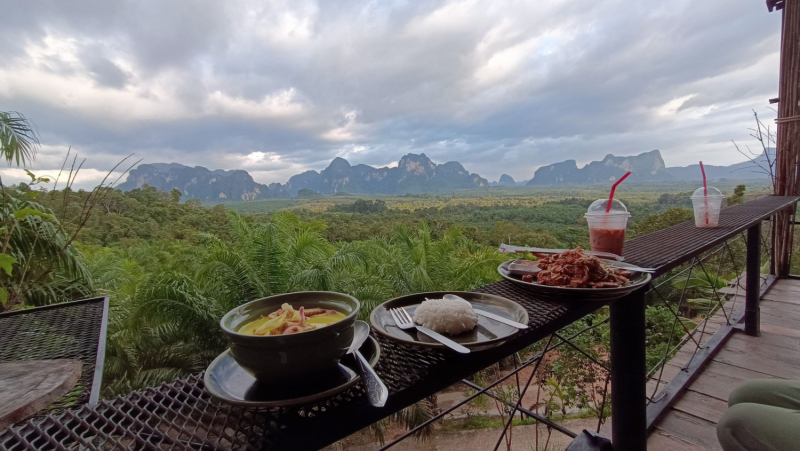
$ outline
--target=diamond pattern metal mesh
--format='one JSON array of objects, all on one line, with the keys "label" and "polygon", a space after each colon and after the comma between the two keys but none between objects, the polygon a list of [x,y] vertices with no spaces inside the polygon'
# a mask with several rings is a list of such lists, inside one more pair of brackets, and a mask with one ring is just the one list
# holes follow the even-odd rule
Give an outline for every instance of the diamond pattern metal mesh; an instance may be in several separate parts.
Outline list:
[{"label": "diamond pattern metal mesh", "polygon": [[72,302],[0,314],[0,362],[48,359],[74,359],[81,360],[83,364],[81,376],[75,387],[67,394],[39,414],[39,416],[88,403],[93,386],[98,347],[100,342],[105,298],[98,298],[89,300]]}]

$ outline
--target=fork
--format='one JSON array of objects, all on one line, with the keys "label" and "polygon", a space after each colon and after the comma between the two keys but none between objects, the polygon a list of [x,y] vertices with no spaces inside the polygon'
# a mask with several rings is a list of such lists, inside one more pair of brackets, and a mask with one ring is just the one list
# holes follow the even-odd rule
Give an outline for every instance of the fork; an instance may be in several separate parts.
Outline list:
[{"label": "fork", "polygon": [[462,354],[470,353],[469,349],[459,344],[436,332],[425,327],[416,325],[410,315],[402,308],[391,308],[389,311],[398,327],[403,330],[414,329],[438,341],[448,347]]}]

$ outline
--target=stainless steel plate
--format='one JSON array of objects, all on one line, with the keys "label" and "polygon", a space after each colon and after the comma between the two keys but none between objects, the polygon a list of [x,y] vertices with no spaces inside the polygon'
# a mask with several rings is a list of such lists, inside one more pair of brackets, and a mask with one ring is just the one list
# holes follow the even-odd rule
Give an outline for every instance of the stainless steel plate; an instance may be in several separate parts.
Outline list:
[{"label": "stainless steel plate", "polygon": [[[629,284],[616,288],[582,288],[560,287],[545,285],[535,282],[523,282],[521,277],[510,273],[508,267],[511,261],[507,261],[498,267],[499,274],[507,280],[529,290],[542,298],[557,301],[602,301],[606,302],[620,298],[648,284],[652,277],[649,273],[633,272]],[[617,261],[612,262],[608,262],[617,268],[625,268],[633,265]]]},{"label": "stainless steel plate", "polygon": [[[370,316],[370,321],[374,331],[389,338],[415,345],[434,348],[446,348],[444,345],[414,330],[401,330],[397,326],[387,309],[404,307],[412,317],[416,308],[426,299],[440,299],[446,294],[455,294],[470,302],[474,307],[496,314],[520,323],[527,324],[529,320],[527,311],[519,304],[503,297],[482,293],[449,291],[451,292],[435,292],[419,293],[395,298],[380,305],[373,310]],[[474,330],[453,336],[447,335],[452,340],[474,351],[486,349],[497,346],[517,334],[519,329],[485,317],[478,314],[478,325]]]},{"label": "stainless steel plate", "polygon": [[[338,394],[357,384],[361,379],[357,372],[355,359],[348,355],[343,358],[336,371],[330,374],[307,377],[291,385],[279,385],[260,383],[234,360],[230,350],[226,350],[213,361],[204,374],[205,388],[213,397],[230,404],[247,407],[258,408],[289,407],[315,404]],[[380,356],[380,346],[373,337],[369,337],[359,349],[373,368],[378,361]]]}]

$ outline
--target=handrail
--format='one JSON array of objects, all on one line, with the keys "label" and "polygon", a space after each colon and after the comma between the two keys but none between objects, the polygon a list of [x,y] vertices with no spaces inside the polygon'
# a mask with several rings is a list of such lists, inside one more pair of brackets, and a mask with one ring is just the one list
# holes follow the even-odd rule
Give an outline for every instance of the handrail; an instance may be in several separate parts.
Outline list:
[{"label": "handrail", "polygon": [[[618,449],[646,449],[647,432],[666,411],[726,340],[734,326],[721,329],[722,335],[715,335],[691,363],[686,373],[672,380],[664,390],[665,396],[648,405],[645,400],[646,370],[640,372],[644,367],[645,343],[645,329],[644,318],[645,302],[644,289],[626,298],[617,301],[611,305],[611,328],[612,399],[613,444]],[[796,204],[800,197],[784,196],[768,196],[720,211],[720,227],[713,229],[699,229],[691,220],[632,240],[625,245],[625,257],[632,263],[656,268],[655,277],[660,276],[747,231],[747,276],[745,328],[749,334],[758,334],[758,302],[760,294],[761,225],[763,221]]]},{"label": "handrail", "polygon": [[[721,244],[775,214],[790,207],[800,201],[799,196],[766,196],[761,198],[725,209],[720,212],[719,227],[712,229],[700,229],[695,226],[694,221],[687,221],[631,240],[625,243],[625,256],[628,261],[639,266],[657,268],[652,277],[657,277],[703,253]],[[665,246],[671,248],[670,252],[664,251]]]}]

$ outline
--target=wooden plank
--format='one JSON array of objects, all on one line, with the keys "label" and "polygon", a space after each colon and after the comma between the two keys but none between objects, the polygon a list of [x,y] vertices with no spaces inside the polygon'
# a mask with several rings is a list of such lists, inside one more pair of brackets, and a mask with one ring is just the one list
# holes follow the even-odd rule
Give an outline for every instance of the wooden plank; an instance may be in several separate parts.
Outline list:
[{"label": "wooden plank", "polygon": [[[744,381],[759,378],[776,378],[793,379],[800,378],[800,281],[780,280],[761,301],[762,336],[756,338],[735,332],[719,352],[706,366],[663,418],[659,420],[648,441],[649,449],[675,451],[685,449],[695,451],[699,449],[720,450],[714,425],[725,412],[730,393]],[[674,371],[687,365],[695,350],[696,344],[690,340],[676,354],[666,367],[665,372],[670,370],[669,379],[675,379]],[[726,321],[721,311],[717,311],[708,321],[705,334],[711,336]],[[735,311],[744,308],[744,297],[735,298]],[[732,298],[725,305],[728,315],[732,316],[734,302]],[[655,386],[654,380],[647,385],[650,390]]]},{"label": "wooden plank", "polygon": [[800,339],[770,332],[766,332],[762,330],[762,334],[757,337],[748,336],[742,333],[736,333],[732,340],[731,346],[743,349],[747,349],[756,351],[764,348],[772,352],[780,353],[780,351],[773,348],[780,348],[786,350],[793,354],[800,356]]},{"label": "wooden plank", "polygon": [[765,301],[779,302],[780,303],[794,305],[800,305],[800,300],[792,296],[788,296],[781,294],[768,294],[762,297],[762,302]]},{"label": "wooden plank", "polygon": [[710,450],[722,450],[716,438],[716,425],[710,421],[690,415],[680,411],[672,410],[662,419],[657,428],[658,430],[675,437],[685,442]]},{"label": "wooden plank", "polygon": [[773,357],[766,357],[762,355],[754,355],[753,353],[725,347],[717,354],[713,360],[742,368],[748,368],[756,370],[760,373],[786,379],[800,378],[800,364],[795,358],[791,363],[784,360],[777,360]]},{"label": "wooden plank", "polygon": [[680,371],[663,391],[664,396],[658,399],[658,402],[648,404],[647,409],[647,419],[648,429],[659,423],[661,417],[669,413],[669,407],[686,392],[686,389],[691,386],[692,382],[702,374],[702,370],[704,366],[711,362],[714,356],[724,345],[736,331],[729,326],[725,326],[718,331],[709,341],[707,346],[697,349],[697,352],[686,367],[686,371]]},{"label": "wooden plank", "polygon": [[791,320],[800,321],[800,303],[795,304],[786,302],[767,299],[762,299],[759,306],[762,311],[762,314],[765,313],[775,316],[788,316]]},{"label": "wooden plank", "polygon": [[712,422],[716,424],[727,409],[727,402],[723,400],[705,395],[704,394],[689,390],[683,393],[673,406],[673,410],[680,411]]},{"label": "wooden plank", "polygon": [[[769,301],[768,304],[761,306],[761,323],[781,326],[796,329],[800,329],[800,312],[794,312],[790,310],[780,308],[781,302]],[[792,304],[781,304],[784,306],[789,306]]]},{"label": "wooden plank", "polygon": [[[668,384],[682,369],[668,362],[664,367],[663,375],[661,373],[661,381],[658,385],[658,388],[655,394],[656,395],[662,391]],[[646,395],[651,397],[654,396],[654,389],[656,388],[657,381],[661,371],[656,371],[655,373],[647,383]]]},{"label": "wooden plank", "polygon": [[770,288],[765,294],[771,294],[776,292],[789,293],[800,293],[800,287],[789,285],[779,282],[779,283]]},{"label": "wooden plank", "polygon": [[4,429],[9,425],[19,422],[25,419],[51,404],[71,389],[77,382],[81,374],[82,364],[80,360],[60,359],[62,360],[44,360],[20,361],[0,363],[0,430]]},{"label": "wooden plank", "polygon": [[727,345],[725,349],[738,350],[745,352],[757,354],[763,357],[768,357],[778,360],[795,363],[800,367],[800,346],[797,339],[775,334],[762,332],[762,336],[754,337],[739,333],[734,334]]},{"label": "wooden plank", "polygon": [[741,368],[712,360],[706,367],[698,379],[694,381],[690,388],[692,391],[727,402],[731,392],[743,382],[750,379],[769,378],[776,378],[747,368]]},{"label": "wooden plank", "polygon": [[648,451],[705,451],[705,448],[696,445],[682,440],[663,431],[655,430],[648,438],[647,447]]},{"label": "wooden plank", "polygon": [[791,290],[787,290],[780,288],[773,288],[766,293],[762,298],[779,299],[785,299],[785,302],[790,303],[797,303],[800,295],[800,291]]},{"label": "wooden plank", "polygon": [[788,279],[781,279],[777,282],[776,287],[784,287],[795,288],[800,291],[800,280]]},{"label": "wooden plank", "polygon": [[774,325],[770,324],[764,324],[762,321],[761,329],[763,333],[770,333],[778,335],[782,335],[788,337],[796,338],[800,338],[800,330],[787,327]]},{"label": "wooden plank", "polygon": [[792,300],[792,298],[781,298],[777,300],[762,298],[759,304],[760,308],[769,307],[770,309],[777,310],[784,312],[791,313],[793,318],[800,318],[800,299],[796,300],[799,302],[787,302],[788,300]]}]

